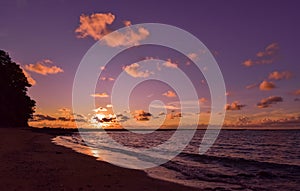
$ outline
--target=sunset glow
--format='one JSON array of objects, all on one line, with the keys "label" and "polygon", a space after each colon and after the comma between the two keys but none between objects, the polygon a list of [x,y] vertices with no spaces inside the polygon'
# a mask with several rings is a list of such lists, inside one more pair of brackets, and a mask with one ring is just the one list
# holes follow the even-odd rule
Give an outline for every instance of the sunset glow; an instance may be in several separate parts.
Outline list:
[{"label": "sunset glow", "polygon": [[[202,73],[195,68],[195,61],[201,61],[203,56],[211,53],[216,60],[224,77],[227,101],[224,127],[229,128],[299,128],[300,120],[300,94],[299,77],[300,66],[298,62],[299,26],[294,7],[287,4],[279,6],[236,3],[231,11],[225,2],[207,3],[205,7],[175,1],[170,11],[177,14],[168,15],[164,8],[169,6],[167,2],[160,2],[160,6],[144,2],[135,2],[139,10],[128,12],[121,4],[113,5],[108,2],[89,3],[84,6],[77,2],[72,3],[72,11],[65,11],[70,9],[69,5],[63,1],[56,3],[49,1],[32,6],[30,2],[23,3],[13,1],[5,4],[6,9],[0,13],[9,19],[1,20],[0,40],[2,49],[10,53],[14,61],[20,64],[30,84],[29,94],[37,103],[36,112],[29,125],[36,127],[61,127],[66,128],[83,127],[119,128],[123,125],[129,126],[158,127],[174,127],[183,119],[186,126],[190,126],[189,119],[197,116],[201,129],[206,127],[211,115],[211,96],[207,82]],[[115,48],[135,46],[115,56],[107,66],[99,64],[99,79],[94,92],[86,92],[86,95],[95,100],[95,108],[81,113],[74,113],[72,106],[72,86],[77,68],[89,48],[101,38],[104,46]],[[133,79],[144,79],[161,75],[168,76],[179,70],[184,72],[190,78],[198,95],[197,100],[185,100],[185,103],[180,103],[177,93],[170,85],[154,80],[147,80],[137,85],[132,91],[129,99],[130,109],[115,113],[111,97],[113,87],[121,73]],[[137,46],[153,36],[151,29],[140,26],[134,29],[132,25],[146,22],[163,23],[175,26],[187,31],[194,35],[206,45],[209,51],[200,49],[185,56],[175,51],[159,46]],[[182,107],[193,107],[195,103],[200,104],[200,113],[190,112],[182,113]],[[162,59],[163,63],[147,64],[147,61]],[[115,30],[126,26],[124,34]],[[212,10],[218,13],[219,17],[213,16]],[[154,10],[155,14],[144,10]],[[285,17],[281,14],[285,10]],[[205,67],[203,71],[210,70]],[[86,103],[82,103],[83,109]],[[159,99],[160,103],[154,101]],[[111,36],[104,36],[111,33]],[[9,13],[14,10],[14,14]]]}]

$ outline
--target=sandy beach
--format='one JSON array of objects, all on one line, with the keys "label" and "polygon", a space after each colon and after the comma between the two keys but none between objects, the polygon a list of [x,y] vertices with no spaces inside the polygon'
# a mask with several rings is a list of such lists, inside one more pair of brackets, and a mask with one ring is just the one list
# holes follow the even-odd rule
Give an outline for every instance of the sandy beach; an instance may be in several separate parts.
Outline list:
[{"label": "sandy beach", "polygon": [[113,190],[115,191],[120,190],[161,190],[165,191],[178,190],[196,190],[196,189],[169,182],[154,179],[147,176],[143,171],[131,170],[118,167],[105,162],[97,161],[92,157],[77,153],[67,148],[51,143],[51,138],[60,133],[55,131],[47,132],[47,130],[33,130],[29,128],[0,128],[0,132],[2,136],[0,140],[0,158],[1,162],[0,169],[0,190],[102,190],[100,191]]}]

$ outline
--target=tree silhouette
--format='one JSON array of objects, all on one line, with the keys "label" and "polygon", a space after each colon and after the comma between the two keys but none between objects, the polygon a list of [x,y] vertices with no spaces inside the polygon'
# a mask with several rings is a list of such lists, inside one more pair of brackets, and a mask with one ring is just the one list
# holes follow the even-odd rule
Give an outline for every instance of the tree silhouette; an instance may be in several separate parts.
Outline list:
[{"label": "tree silhouette", "polygon": [[28,119],[32,118],[33,112],[34,114],[35,101],[30,98],[27,94],[27,88],[32,86],[28,82],[24,74],[22,69],[16,63],[11,61],[11,59],[6,51],[0,50],[0,127],[21,127],[28,126]]}]

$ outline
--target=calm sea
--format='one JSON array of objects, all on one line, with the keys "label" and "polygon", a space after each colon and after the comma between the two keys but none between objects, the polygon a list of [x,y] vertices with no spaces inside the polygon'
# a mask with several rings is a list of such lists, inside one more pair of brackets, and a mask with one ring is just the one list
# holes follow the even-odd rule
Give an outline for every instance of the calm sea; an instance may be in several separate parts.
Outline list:
[{"label": "calm sea", "polygon": [[[285,190],[300,190],[300,130],[222,130],[213,146],[203,155],[199,155],[199,148],[204,132],[203,130],[198,130],[188,145],[181,153],[171,160],[159,166],[143,170],[152,177],[199,188],[199,190]],[[82,141],[80,134],[76,133],[71,136],[58,136],[53,140],[56,144],[65,146],[73,149],[78,152],[94,156],[100,160],[119,157],[123,159],[127,159],[133,163],[145,158],[137,156],[131,152],[124,152],[112,147],[113,145],[103,141],[99,141],[100,134],[105,132],[86,132],[84,136],[90,139]],[[136,148],[146,148],[156,146],[162,143],[168,139],[173,135],[174,131],[159,131],[149,134],[139,134],[122,131],[108,132],[114,140],[127,147]],[[90,145],[87,148],[86,144]]]}]

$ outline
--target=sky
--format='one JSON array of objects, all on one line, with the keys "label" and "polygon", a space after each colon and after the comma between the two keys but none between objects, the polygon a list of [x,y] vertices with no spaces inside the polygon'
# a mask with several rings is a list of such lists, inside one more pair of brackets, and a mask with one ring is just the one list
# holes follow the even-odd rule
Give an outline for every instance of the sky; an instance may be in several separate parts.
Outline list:
[{"label": "sky", "polygon": [[[176,126],[181,119],[187,127],[196,116],[199,126],[207,125],[211,112],[211,97],[207,81],[193,63],[211,53],[217,62],[225,81],[227,104],[223,106],[226,111],[224,127],[287,127],[300,128],[300,118],[300,69],[299,60],[300,28],[299,23],[300,15],[296,1],[138,1],[76,1],[60,0],[47,1],[13,0],[0,2],[0,49],[5,50],[22,68],[28,80],[33,85],[29,89],[29,94],[37,103],[35,116],[29,125],[40,127],[74,127],[77,121],[80,127],[93,126],[99,127],[142,126]],[[85,54],[99,39],[108,47],[128,47],[110,61],[106,68],[99,66],[99,78],[94,92],[85,92],[96,103],[94,108],[82,113],[74,112],[72,105],[72,88],[77,69]],[[161,23],[177,27],[186,31],[198,38],[208,49],[200,49],[187,55],[182,55],[174,50],[159,46],[138,46],[153,35],[152,31],[142,26],[131,27],[131,25],[143,23]],[[180,99],[174,87],[156,80],[145,80],[159,74],[171,77],[175,71],[184,71],[190,79],[198,95],[197,100],[183,100],[192,106],[200,106],[200,112],[182,112]],[[112,89],[120,74],[128,75],[126,79],[144,80],[133,89],[128,100],[131,109],[116,112],[112,109],[116,107],[111,100]],[[128,27],[124,33],[110,33],[124,27]],[[104,38],[109,34],[114,34],[113,38]],[[174,37],[174,41],[181,43],[181,39]],[[164,61],[154,63],[155,58]],[[143,59],[150,63],[141,63]],[[102,51],[98,56],[105,56]]]}]

